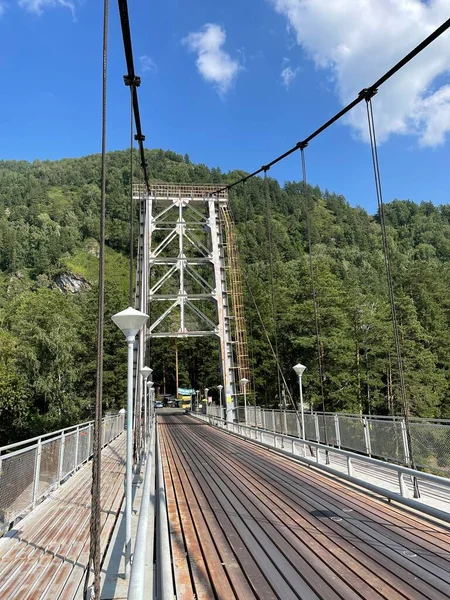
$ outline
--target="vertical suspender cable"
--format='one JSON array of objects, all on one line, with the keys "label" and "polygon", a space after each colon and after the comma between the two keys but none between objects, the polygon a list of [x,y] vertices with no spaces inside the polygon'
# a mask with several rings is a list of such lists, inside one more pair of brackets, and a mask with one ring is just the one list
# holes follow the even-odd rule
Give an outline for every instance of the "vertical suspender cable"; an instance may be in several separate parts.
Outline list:
[{"label": "vertical suspender cable", "polygon": [[[250,340],[250,368],[253,390],[253,402],[255,406],[255,421],[256,419],[256,389],[254,373],[254,348],[253,325],[253,320],[251,314],[249,314]],[[244,215],[244,241],[246,254],[247,256],[250,254],[249,249],[250,251],[248,240],[248,204],[247,187],[245,182],[243,182]]]},{"label": "vertical suspender cable", "polygon": [[[415,463],[413,453],[411,438],[409,416],[409,404],[407,399],[404,374],[400,335],[397,316],[394,287],[389,246],[384,213],[384,206],[379,165],[374,119],[371,99],[373,95],[366,96],[366,105],[371,148],[372,160],[379,215],[382,237],[383,249],[388,287],[390,305],[396,351],[401,398],[405,424],[409,455],[410,467],[415,469]],[[414,497],[420,497],[420,493],[418,485],[417,478],[413,478],[414,492]]]},{"label": "vertical suspender cable", "polygon": [[133,130],[134,132],[133,123],[134,116],[133,103],[134,84],[130,84],[130,89],[130,163],[130,211],[129,215],[130,223],[130,248],[129,271],[129,306],[134,307],[133,296],[134,265],[134,212],[133,189]]},{"label": "vertical suspender cable", "polygon": [[322,348],[320,336],[320,332],[318,308],[317,295],[315,284],[315,274],[312,250],[310,218],[310,208],[307,197],[307,188],[306,165],[304,151],[304,146],[301,147],[302,183],[302,187],[304,203],[306,214],[306,218],[308,245],[311,286],[311,290],[313,302],[317,353],[320,384],[320,389],[322,405],[323,420],[324,438],[325,444],[328,445],[328,440],[325,416],[324,372],[322,356]]},{"label": "vertical suspender cable", "polygon": [[92,565],[94,574],[94,582],[93,591],[95,599],[100,599],[100,574],[101,558],[100,535],[101,503],[100,493],[101,485],[101,456],[102,410],[103,364],[104,299],[105,251],[106,182],[106,119],[107,97],[107,69],[108,47],[108,26],[109,0],[104,0],[103,43],[102,92],[102,118],[101,181],[100,223],[99,258],[98,309],[97,338],[97,370],[93,452],[92,475],[90,528],[90,549],[89,558],[84,585],[84,596],[87,597],[90,570]]},{"label": "vertical suspender cable", "polygon": [[267,176],[267,169],[264,169],[264,176],[265,191],[266,203],[266,207],[267,229],[269,245],[269,267],[271,294],[272,316],[274,331],[274,343],[277,367],[277,377],[278,395],[280,407],[282,403],[282,399],[280,371],[278,367],[279,363],[278,340],[278,336],[275,299],[274,282],[273,251],[271,223],[270,201],[269,190],[269,182]]}]

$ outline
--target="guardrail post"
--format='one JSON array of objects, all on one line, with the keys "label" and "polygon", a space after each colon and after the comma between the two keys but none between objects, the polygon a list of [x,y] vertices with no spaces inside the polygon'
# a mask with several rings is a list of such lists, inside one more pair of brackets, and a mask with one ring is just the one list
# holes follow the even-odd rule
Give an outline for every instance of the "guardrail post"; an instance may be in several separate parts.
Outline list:
[{"label": "guardrail post", "polygon": [[398,472],[398,476],[400,493],[402,497],[408,497],[408,494],[407,489],[405,485],[403,474],[402,472]]},{"label": "guardrail post", "polygon": [[36,504],[39,487],[40,471],[42,448],[42,441],[40,437],[37,443],[34,476],[33,486],[32,505],[33,510]]},{"label": "guardrail post", "polygon": [[315,430],[316,438],[316,442],[319,443],[320,443],[320,433],[319,424],[318,415],[316,412],[314,415]]},{"label": "guardrail post", "polygon": [[411,462],[408,442],[405,418],[401,418],[400,422],[401,426],[402,437],[404,449],[404,453],[406,466],[411,466]]},{"label": "guardrail post", "polygon": [[79,438],[80,431],[79,430],[79,426],[77,426],[76,431],[76,436],[75,451],[74,470],[76,470],[77,469],[79,464],[78,462],[78,458]]},{"label": "guardrail post", "polygon": [[347,472],[349,476],[353,477],[353,469],[352,458],[349,456],[347,456]]},{"label": "guardrail post", "polygon": [[371,454],[371,446],[370,437],[369,426],[368,422],[367,417],[363,417],[363,423],[365,442],[366,449],[366,453],[370,458]]},{"label": "guardrail post", "polygon": [[334,414],[335,434],[336,439],[336,443],[339,449],[341,448],[340,428],[339,425],[339,419],[337,414]]},{"label": "guardrail post", "polygon": [[65,436],[64,431],[61,432],[60,447],[59,452],[58,473],[58,487],[63,477],[63,472],[62,474],[63,468],[64,455],[65,443]]}]

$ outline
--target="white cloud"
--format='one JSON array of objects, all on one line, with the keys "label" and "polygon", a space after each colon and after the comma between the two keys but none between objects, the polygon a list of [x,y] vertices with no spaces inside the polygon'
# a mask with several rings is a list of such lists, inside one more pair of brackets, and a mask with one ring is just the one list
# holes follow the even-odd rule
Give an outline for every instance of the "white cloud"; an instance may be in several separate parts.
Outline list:
[{"label": "white cloud", "polygon": [[288,64],[290,60],[284,57],[282,65],[281,76],[282,84],[288,89],[296,77],[297,76],[298,68],[294,69]]},{"label": "white cloud", "polygon": [[[449,0],[268,0],[278,12],[287,18],[289,29],[295,32],[297,41],[316,64],[316,68],[328,70],[340,100],[344,105],[354,98],[360,90],[372,84],[385,72],[447,19],[449,14]],[[434,146],[443,144],[450,129],[450,87],[443,79],[450,74],[450,41],[448,31],[381,87],[374,101],[374,106],[378,139],[384,141],[393,133],[417,135],[420,146]],[[348,121],[362,139],[367,139],[367,125],[365,117],[365,106],[361,105],[348,116]]]},{"label": "white cloud", "polygon": [[139,57],[140,64],[142,72],[155,71],[157,70],[157,67],[155,63],[149,56],[145,55]]},{"label": "white cloud", "polygon": [[3,5],[0,1],[0,17],[2,16],[5,11],[5,5]]},{"label": "white cloud", "polygon": [[73,17],[75,16],[75,2],[71,0],[18,0],[19,6],[29,12],[39,15],[41,15],[45,9],[57,7],[64,7],[68,8],[71,12]]},{"label": "white cloud", "polygon": [[204,79],[213,84],[221,95],[225,94],[231,87],[241,66],[238,61],[233,59],[229,54],[222,49],[226,39],[226,32],[217,24],[208,23],[203,26],[201,31],[191,33],[181,41],[188,46],[189,50],[197,53],[197,59],[196,64],[199,72]]}]

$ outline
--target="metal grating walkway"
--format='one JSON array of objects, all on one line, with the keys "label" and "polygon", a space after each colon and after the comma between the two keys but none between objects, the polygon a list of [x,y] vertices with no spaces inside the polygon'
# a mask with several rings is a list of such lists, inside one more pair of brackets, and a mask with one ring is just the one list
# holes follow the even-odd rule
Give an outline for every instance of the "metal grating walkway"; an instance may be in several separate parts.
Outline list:
[{"label": "metal grating walkway", "polygon": [[415,599],[443,600],[450,598],[450,530],[370,494],[248,442],[219,431],[188,416],[158,416],[158,433],[160,440],[170,523],[172,554],[177,595],[178,599],[263,600],[357,600],[396,600]]}]

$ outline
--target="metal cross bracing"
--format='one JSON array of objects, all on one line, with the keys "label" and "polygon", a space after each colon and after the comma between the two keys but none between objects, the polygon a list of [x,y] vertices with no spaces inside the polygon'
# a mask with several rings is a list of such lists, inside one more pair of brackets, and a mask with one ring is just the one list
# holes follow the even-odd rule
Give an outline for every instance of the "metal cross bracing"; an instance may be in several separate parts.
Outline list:
[{"label": "metal cross bracing", "polygon": [[242,377],[249,378],[247,343],[243,310],[242,283],[233,224],[228,208],[228,194],[225,190],[212,196],[215,185],[186,185],[155,183],[150,186],[150,191],[139,185],[133,186],[133,198],[140,201],[140,232],[138,252],[136,307],[150,315],[149,323],[139,342],[139,357],[144,356],[145,346],[152,338],[217,336],[220,342],[221,364],[227,404],[227,419],[232,420],[235,416],[235,397],[239,394],[238,383]]}]

